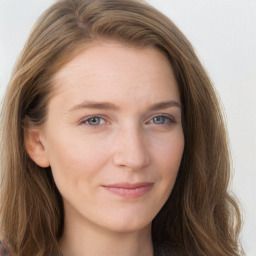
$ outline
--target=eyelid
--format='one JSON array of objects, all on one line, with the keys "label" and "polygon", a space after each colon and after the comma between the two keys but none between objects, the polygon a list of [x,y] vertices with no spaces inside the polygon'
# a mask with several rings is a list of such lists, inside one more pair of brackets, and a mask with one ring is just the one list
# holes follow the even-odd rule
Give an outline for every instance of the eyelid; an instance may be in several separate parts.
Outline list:
[{"label": "eyelid", "polygon": [[[98,114],[100,115],[95,114],[94,115],[90,115],[82,118],[78,123],[80,124],[78,125],[85,125],[92,126],[94,125],[89,125],[85,123],[92,118],[98,118],[102,119],[107,123],[105,124],[109,124],[109,122],[107,120],[106,116],[102,115]],[[104,124],[100,124],[99,125],[95,125],[95,126],[99,126]]]},{"label": "eyelid", "polygon": [[170,120],[170,122],[175,123],[176,123],[176,120],[174,116],[166,113],[157,113],[159,114],[155,114],[149,118],[151,119],[145,123],[147,123],[152,121],[154,119],[152,118],[159,117],[164,117]]}]

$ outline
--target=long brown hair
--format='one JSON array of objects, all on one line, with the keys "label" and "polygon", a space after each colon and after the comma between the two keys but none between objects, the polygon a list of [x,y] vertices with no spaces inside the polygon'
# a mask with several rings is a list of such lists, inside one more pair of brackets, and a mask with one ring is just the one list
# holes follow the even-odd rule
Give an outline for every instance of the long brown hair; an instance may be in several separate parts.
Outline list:
[{"label": "long brown hair", "polygon": [[1,195],[0,216],[1,238],[13,252],[14,255],[23,256],[33,255],[38,256],[60,254],[58,243],[63,231],[63,207],[61,197],[55,185],[50,168],[41,168],[32,161],[26,152],[24,142],[24,130],[32,126],[41,126],[47,117],[47,105],[51,96],[52,78],[55,72],[65,63],[77,54],[89,42],[97,40],[112,40],[136,47],[156,47],[167,55],[174,70],[179,87],[183,111],[183,127],[185,139],[185,147],[182,161],[175,186],[167,202],[153,221],[152,230],[152,238],[157,255],[191,255],[214,256],[218,255],[233,256],[241,255],[238,239],[241,223],[241,218],[237,203],[228,191],[230,175],[230,159],[224,122],[216,94],[208,77],[189,42],[176,26],[168,18],[152,7],[143,2],[132,0],[61,0],[48,9],[37,22],[15,66],[4,100],[1,119]]}]

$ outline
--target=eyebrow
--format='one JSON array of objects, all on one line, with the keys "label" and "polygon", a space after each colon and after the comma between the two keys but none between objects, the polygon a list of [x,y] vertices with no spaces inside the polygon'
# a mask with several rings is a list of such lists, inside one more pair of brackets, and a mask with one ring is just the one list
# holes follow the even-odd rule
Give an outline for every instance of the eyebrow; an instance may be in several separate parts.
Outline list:
[{"label": "eyebrow", "polygon": [[181,104],[179,102],[175,101],[165,101],[167,102],[162,102],[152,105],[149,109],[150,111],[154,111],[158,110],[165,109],[172,107],[177,107],[181,109]]},{"label": "eyebrow", "polygon": [[[115,111],[120,109],[120,107],[112,103],[108,102],[103,102],[89,101],[85,101],[72,107],[69,111],[73,111],[81,109],[88,109],[111,110],[115,110]],[[162,109],[166,109],[172,107],[177,107],[181,109],[181,105],[179,102],[175,101],[170,101],[162,102],[154,104],[151,106],[149,108],[150,111],[154,111]]]}]

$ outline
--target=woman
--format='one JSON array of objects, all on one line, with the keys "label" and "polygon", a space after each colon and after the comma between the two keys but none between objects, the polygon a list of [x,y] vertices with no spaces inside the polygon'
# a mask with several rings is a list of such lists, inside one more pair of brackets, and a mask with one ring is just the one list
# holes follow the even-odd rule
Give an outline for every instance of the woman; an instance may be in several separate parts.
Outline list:
[{"label": "woman", "polygon": [[241,255],[238,240],[241,221],[237,204],[228,192],[230,170],[229,155],[223,119],[213,87],[187,39],[170,20],[153,8],[142,2],[130,0],[61,0],[43,14],[31,34],[17,63],[7,90],[2,110],[1,153],[1,225],[2,255],[83,255]]}]

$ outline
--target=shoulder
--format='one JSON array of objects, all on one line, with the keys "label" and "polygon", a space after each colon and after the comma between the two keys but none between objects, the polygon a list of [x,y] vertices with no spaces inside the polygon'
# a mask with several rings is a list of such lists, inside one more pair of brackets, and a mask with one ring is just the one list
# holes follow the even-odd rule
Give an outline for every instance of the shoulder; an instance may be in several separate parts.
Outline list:
[{"label": "shoulder", "polygon": [[9,255],[6,250],[5,247],[1,241],[0,242],[0,256],[9,256]]}]

